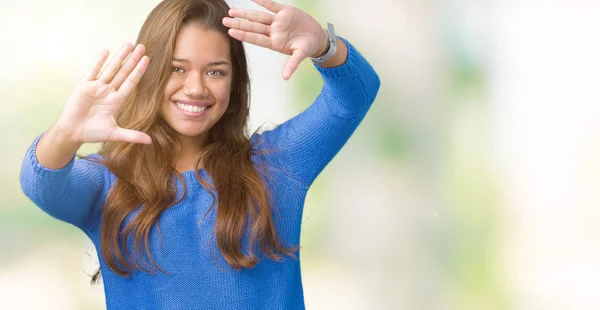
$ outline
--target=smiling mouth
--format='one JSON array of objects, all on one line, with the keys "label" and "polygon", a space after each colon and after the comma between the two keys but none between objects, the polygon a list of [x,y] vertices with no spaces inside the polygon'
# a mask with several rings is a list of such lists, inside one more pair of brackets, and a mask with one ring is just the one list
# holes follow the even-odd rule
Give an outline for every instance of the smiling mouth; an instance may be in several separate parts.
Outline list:
[{"label": "smiling mouth", "polygon": [[190,113],[198,113],[198,114],[203,112],[210,108],[210,106],[201,106],[187,105],[179,102],[175,102],[175,105],[182,111]]}]

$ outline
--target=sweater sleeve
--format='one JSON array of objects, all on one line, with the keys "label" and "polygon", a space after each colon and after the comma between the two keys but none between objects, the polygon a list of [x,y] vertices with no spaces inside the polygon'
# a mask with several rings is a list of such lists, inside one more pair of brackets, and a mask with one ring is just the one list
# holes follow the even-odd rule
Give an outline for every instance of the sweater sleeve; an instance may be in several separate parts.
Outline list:
[{"label": "sweater sleeve", "polygon": [[50,169],[39,164],[36,154],[36,146],[43,135],[39,135],[28,150],[23,162],[20,175],[20,180],[22,191],[32,202],[49,215],[62,221],[70,223],[83,230],[88,229],[99,221],[101,205],[101,198],[105,182],[105,167],[99,163],[92,162],[84,159],[73,159],[64,167],[60,169]]},{"label": "sweater sleeve", "polygon": [[346,62],[338,67],[330,68],[323,68],[315,64],[324,81],[324,86],[314,103],[303,112],[274,129],[253,137],[254,142],[267,163],[272,167],[299,181],[307,188],[344,145],[356,129],[365,116],[376,96],[380,85],[379,77],[371,66],[351,44],[341,37],[348,47],[348,56]]}]

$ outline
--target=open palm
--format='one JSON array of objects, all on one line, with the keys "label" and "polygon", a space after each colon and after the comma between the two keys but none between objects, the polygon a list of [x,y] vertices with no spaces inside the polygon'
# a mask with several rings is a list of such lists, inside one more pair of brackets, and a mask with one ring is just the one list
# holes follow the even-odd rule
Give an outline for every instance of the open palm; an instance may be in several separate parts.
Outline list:
[{"label": "open palm", "polygon": [[[147,56],[143,56],[145,49],[144,45],[139,45],[134,49],[131,44],[126,44],[100,74],[100,71],[108,56],[108,51],[103,51],[93,68],[85,78],[78,83],[64,107],[57,124],[60,130],[70,136],[72,140],[82,143],[89,143],[111,141],[119,141],[135,143],[151,143],[151,139],[147,134],[133,130],[121,128],[117,125],[115,117],[118,113],[146,70],[149,60]],[[131,52],[131,56],[125,60]]]},{"label": "open palm", "polygon": [[230,28],[229,34],[236,39],[273,50],[291,56],[284,67],[283,76],[285,80],[289,79],[302,61],[306,58],[319,56],[327,46],[327,33],[315,19],[305,12],[293,6],[283,5],[271,0],[251,0],[275,14],[259,11],[234,8],[229,13],[232,18],[228,17],[223,19],[223,24]]}]

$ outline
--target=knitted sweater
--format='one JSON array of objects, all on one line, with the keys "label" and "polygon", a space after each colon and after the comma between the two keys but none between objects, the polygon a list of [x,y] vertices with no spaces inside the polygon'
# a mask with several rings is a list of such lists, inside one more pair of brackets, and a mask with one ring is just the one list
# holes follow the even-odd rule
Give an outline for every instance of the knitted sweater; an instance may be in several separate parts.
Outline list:
[{"label": "knitted sweater", "polygon": [[[150,235],[150,250],[157,265],[166,272],[146,273],[134,270],[129,278],[119,276],[110,269],[103,258],[99,258],[103,278],[107,309],[270,309],[304,309],[304,305],[299,256],[276,262],[263,257],[254,268],[235,270],[230,268],[220,254],[212,230],[216,213],[214,209],[205,216],[213,201],[212,197],[198,182],[193,171],[184,171],[183,175],[187,189],[186,197],[182,201],[163,212],[158,221],[159,229],[154,228]],[[353,46],[344,40],[349,49],[346,63],[333,69],[316,66],[325,82],[322,91],[314,103],[303,112],[272,130],[253,135],[250,140],[258,150],[266,146],[270,151],[252,157],[253,162],[268,167],[270,177],[264,179],[272,197],[275,229],[286,245],[299,245],[303,206],[307,191],[317,176],[345,144],[364,117],[375,98],[380,84],[377,74]],[[29,148],[23,163],[20,179],[23,192],[40,208],[51,216],[80,228],[92,241],[96,248],[100,248],[100,220],[105,199],[116,178],[104,165],[74,158],[62,169],[48,169],[38,162],[35,152],[41,134]],[[199,174],[211,183],[209,173],[202,168]],[[183,183],[177,180],[178,194],[183,192]]]}]

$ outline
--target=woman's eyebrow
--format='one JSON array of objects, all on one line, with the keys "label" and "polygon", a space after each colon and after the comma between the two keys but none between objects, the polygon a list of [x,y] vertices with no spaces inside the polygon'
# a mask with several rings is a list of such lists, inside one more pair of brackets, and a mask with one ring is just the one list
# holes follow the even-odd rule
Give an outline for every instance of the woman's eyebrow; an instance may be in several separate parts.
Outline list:
[{"label": "woman's eyebrow", "polygon": [[[208,65],[211,66],[216,66],[223,65],[232,66],[226,61],[222,60],[220,61],[214,61],[209,63]],[[178,62],[186,63],[190,63],[191,62],[187,59],[181,58],[173,58],[173,61]]]}]

